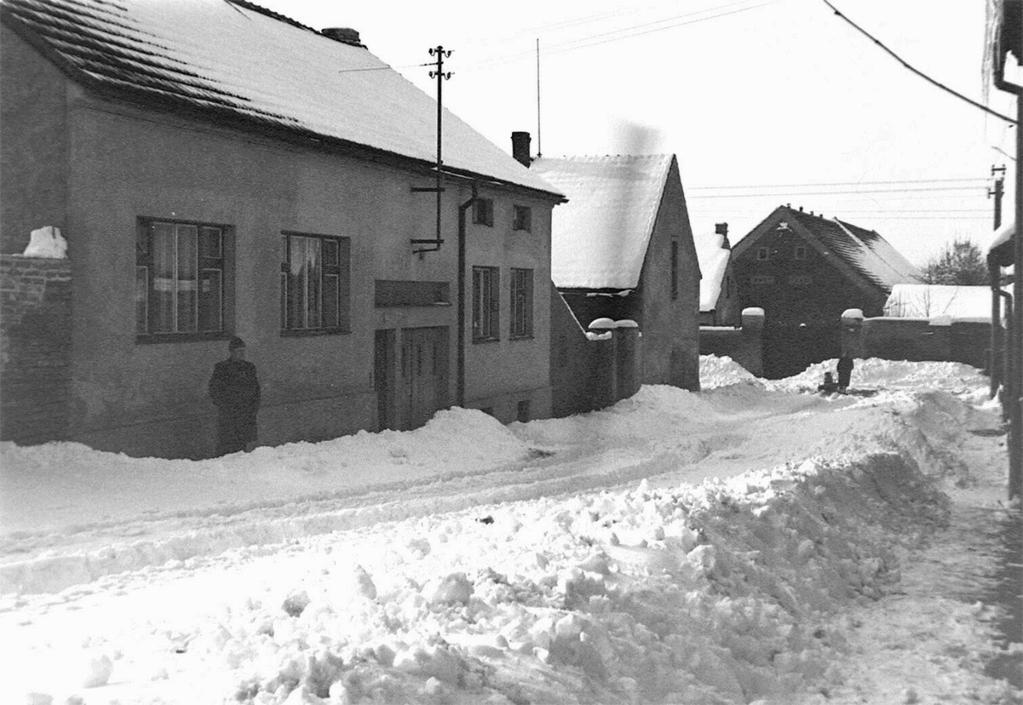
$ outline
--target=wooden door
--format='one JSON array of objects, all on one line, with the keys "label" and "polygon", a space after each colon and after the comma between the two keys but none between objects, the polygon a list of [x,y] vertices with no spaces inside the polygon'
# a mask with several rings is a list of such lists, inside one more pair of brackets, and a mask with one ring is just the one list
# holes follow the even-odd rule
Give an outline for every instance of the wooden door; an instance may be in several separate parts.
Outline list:
[{"label": "wooden door", "polygon": [[402,328],[401,385],[402,427],[406,429],[418,428],[428,421],[438,409],[444,408],[447,404],[447,357],[448,353],[447,328],[443,327]]}]

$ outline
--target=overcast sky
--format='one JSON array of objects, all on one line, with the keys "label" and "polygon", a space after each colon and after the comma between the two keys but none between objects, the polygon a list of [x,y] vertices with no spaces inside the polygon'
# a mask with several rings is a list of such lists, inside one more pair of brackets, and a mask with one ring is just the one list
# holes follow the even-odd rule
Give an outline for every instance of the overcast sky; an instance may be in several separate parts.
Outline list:
[{"label": "overcast sky", "polygon": [[[312,27],[341,26],[356,28],[369,49],[433,96],[436,84],[428,77],[429,47],[440,45],[455,51],[444,66],[455,74],[444,85],[444,105],[509,153],[511,130],[529,130],[537,151],[537,38],[540,45],[540,147],[544,155],[670,152],[678,157],[694,232],[712,232],[714,222],[728,222],[733,245],[779,204],[787,203],[876,230],[912,261],[921,265],[952,239],[966,237],[985,247],[991,237],[993,201],[987,197],[991,165],[1008,166],[1003,212],[1012,220],[1012,172],[1014,149],[1015,129],[916,77],[817,0],[653,0],[630,3],[599,0],[489,2],[342,2],[322,0],[261,0],[262,4]],[[982,69],[985,13],[981,0],[831,0],[841,11],[918,69],[975,100],[983,101]],[[992,88],[987,105],[1014,118],[1015,106],[1008,96]]]}]

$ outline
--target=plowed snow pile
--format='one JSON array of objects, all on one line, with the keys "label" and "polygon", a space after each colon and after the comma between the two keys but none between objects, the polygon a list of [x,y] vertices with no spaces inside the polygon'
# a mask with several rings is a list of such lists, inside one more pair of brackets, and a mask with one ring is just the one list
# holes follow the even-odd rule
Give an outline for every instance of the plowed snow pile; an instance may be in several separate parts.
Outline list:
[{"label": "plowed snow pile", "polygon": [[997,410],[981,403],[986,379],[961,364],[857,361],[852,386],[871,394],[827,397],[812,393],[828,362],[786,381],[758,381],[728,359],[703,358],[701,394],[655,385],[602,412],[503,427],[479,412],[451,409],[417,432],[363,434],[320,444],[296,444],[202,462],[130,459],[71,444],[2,448],[4,501],[0,532],[0,703],[245,703],[301,705],[368,703],[590,703],[767,704],[975,702],[1008,705],[1023,696],[1005,677],[985,671],[996,658],[1018,663],[1023,649],[999,642],[1000,604],[981,590],[999,566],[970,542],[976,528],[964,523],[963,502],[984,508],[970,522],[1018,517],[1018,509],[1001,505],[1006,461]]}]

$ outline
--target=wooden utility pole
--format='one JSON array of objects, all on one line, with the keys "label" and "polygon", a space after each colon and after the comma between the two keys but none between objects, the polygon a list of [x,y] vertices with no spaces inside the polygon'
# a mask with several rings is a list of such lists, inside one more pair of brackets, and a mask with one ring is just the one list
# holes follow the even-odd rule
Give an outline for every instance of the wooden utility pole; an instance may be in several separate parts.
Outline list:
[{"label": "wooden utility pole", "polygon": [[991,174],[994,178],[994,187],[987,190],[987,198],[994,197],[994,229],[996,230],[1002,226],[1002,196],[1005,195],[1006,177],[1006,165],[998,167],[991,165]]}]

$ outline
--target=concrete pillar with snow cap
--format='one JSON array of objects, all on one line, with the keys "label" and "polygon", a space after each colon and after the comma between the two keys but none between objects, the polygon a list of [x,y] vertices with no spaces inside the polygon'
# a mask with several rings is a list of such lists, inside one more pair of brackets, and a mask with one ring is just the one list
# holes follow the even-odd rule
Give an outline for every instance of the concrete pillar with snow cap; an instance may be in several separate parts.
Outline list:
[{"label": "concrete pillar with snow cap", "polygon": [[617,379],[616,400],[630,397],[639,391],[641,378],[640,369],[641,360],[640,351],[640,330],[637,322],[629,319],[615,321],[614,336],[616,343],[616,373]]},{"label": "concrete pillar with snow cap", "polygon": [[840,345],[842,352],[848,353],[854,358],[865,358],[863,339],[863,326],[864,314],[860,308],[851,308],[844,311],[841,315]]},{"label": "concrete pillar with snow cap", "polygon": [[741,342],[739,348],[739,357],[737,361],[751,373],[756,376],[763,376],[763,333],[765,322],[765,313],[763,308],[757,307],[747,307],[741,311]]},{"label": "concrete pillar with snow cap", "polygon": [[589,381],[591,388],[591,406],[595,409],[602,408],[614,403],[617,399],[617,338],[614,334],[615,328],[615,322],[609,318],[599,318],[590,322],[588,329],[595,339],[591,367],[592,377]]}]

